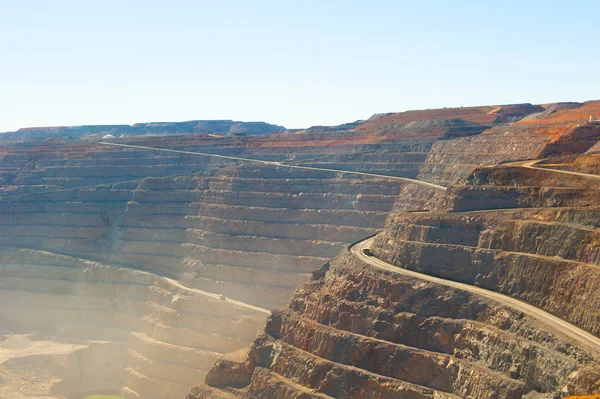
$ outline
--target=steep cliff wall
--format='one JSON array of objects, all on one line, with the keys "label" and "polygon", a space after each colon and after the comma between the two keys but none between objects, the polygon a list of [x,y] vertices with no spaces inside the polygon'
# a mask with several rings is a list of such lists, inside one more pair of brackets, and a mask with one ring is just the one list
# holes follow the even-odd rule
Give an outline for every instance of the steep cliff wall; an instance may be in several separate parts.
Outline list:
[{"label": "steep cliff wall", "polygon": [[375,394],[382,398],[473,397],[519,398],[530,391],[545,392],[559,391],[571,372],[585,366],[591,359],[583,350],[572,346],[562,337],[551,332],[529,317],[472,294],[374,269],[345,254],[326,266],[298,291],[287,309],[276,312],[269,318],[264,334],[255,341],[247,358],[241,361],[220,361],[207,376],[205,383],[192,391],[188,398],[230,397],[280,397],[304,393],[310,397],[336,397],[357,398]]},{"label": "steep cliff wall", "polygon": [[470,174],[472,170],[479,166],[496,164],[502,162],[537,158],[542,152],[551,139],[549,136],[537,135],[526,128],[520,128],[501,126],[489,130],[480,135],[435,142],[420,170],[419,179],[430,181],[449,186],[455,183],[460,179]]},{"label": "steep cliff wall", "polygon": [[[390,224],[384,233],[377,237],[373,253],[388,262],[413,270],[475,285],[523,299],[555,314],[594,333],[599,334],[598,295],[598,233],[595,225],[599,210],[595,209],[579,209],[577,225],[565,219],[565,210],[539,210],[492,213],[474,212],[463,214],[405,214],[390,219]],[[584,220],[591,220],[592,224],[586,224]],[[575,298],[586,298],[584,302]]]},{"label": "steep cliff wall", "polygon": [[[472,292],[395,272],[393,266],[380,269],[345,253],[313,274],[313,280],[298,290],[286,309],[272,313],[262,336],[256,339],[246,359],[219,361],[207,375],[204,383],[193,390],[187,398],[291,396],[362,398],[374,393],[380,397],[462,397],[485,398],[556,397],[561,393],[584,393],[597,383],[592,371],[598,368],[595,352],[528,314]],[[568,175],[518,164],[504,167],[479,168],[461,184],[431,199],[426,209],[411,212],[401,208],[389,214],[384,232],[378,234],[370,248],[375,257],[392,265],[506,294],[530,303],[599,336],[598,237],[598,181],[586,176]]]}]

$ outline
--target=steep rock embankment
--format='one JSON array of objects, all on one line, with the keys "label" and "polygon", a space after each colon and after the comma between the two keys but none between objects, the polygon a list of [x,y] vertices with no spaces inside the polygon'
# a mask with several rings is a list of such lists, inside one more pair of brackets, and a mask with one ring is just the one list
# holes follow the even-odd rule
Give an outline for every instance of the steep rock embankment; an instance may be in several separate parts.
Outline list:
[{"label": "steep rock embankment", "polygon": [[[468,291],[394,272],[392,268],[381,270],[346,253],[313,274],[313,280],[298,290],[286,309],[273,314],[245,360],[219,362],[208,374],[204,383],[192,391],[188,398],[231,397],[258,398],[267,395],[293,395],[311,397],[365,397],[369,389],[382,397],[462,397],[485,398],[555,397],[561,392],[577,394],[596,383],[588,371],[597,368],[595,352],[529,315]],[[374,256],[396,266],[506,294],[532,304],[595,334],[599,335],[598,294],[598,183],[585,176],[562,174],[519,164],[513,166],[478,168],[470,177],[429,204],[429,211],[406,212],[401,208],[389,214],[384,232],[377,235],[371,247]]]},{"label": "steep rock embankment", "polygon": [[[374,253],[387,262],[424,273],[479,286],[525,300],[596,334],[600,334],[598,309],[600,298],[596,293],[598,289],[599,273],[597,217],[599,212],[597,208],[573,210],[545,210],[489,212],[469,212],[465,214],[403,214],[390,219],[388,228],[376,239]],[[570,219],[569,214],[578,213],[576,225]]]},{"label": "steep rock embankment", "polygon": [[462,178],[467,176],[476,168],[483,165],[490,165],[508,161],[538,158],[551,140],[550,136],[538,135],[525,128],[518,129],[514,127],[501,126],[489,130],[477,136],[440,141],[434,143],[431,150],[421,168],[418,177],[420,179],[434,182],[440,184],[450,186]]},{"label": "steep rock embankment", "polygon": [[314,274],[313,280],[298,291],[287,309],[276,312],[270,317],[264,334],[255,341],[247,358],[242,361],[220,361],[207,376],[205,383],[192,391],[188,398],[230,397],[282,397],[283,393],[311,397],[333,397],[358,398],[376,394],[383,398],[406,397],[476,397],[519,398],[530,391],[555,392],[560,390],[571,372],[585,366],[591,359],[584,351],[568,344],[565,340],[527,316],[475,295],[371,268],[346,254]]},{"label": "steep rock embankment", "polygon": [[577,207],[598,205],[600,202],[598,194],[600,190],[600,180],[575,174],[560,173],[541,168],[527,166],[529,162],[518,162],[523,166],[490,167],[478,168],[461,184],[457,184],[449,189],[446,196],[438,204],[439,210],[464,211],[490,209],[556,207]]}]

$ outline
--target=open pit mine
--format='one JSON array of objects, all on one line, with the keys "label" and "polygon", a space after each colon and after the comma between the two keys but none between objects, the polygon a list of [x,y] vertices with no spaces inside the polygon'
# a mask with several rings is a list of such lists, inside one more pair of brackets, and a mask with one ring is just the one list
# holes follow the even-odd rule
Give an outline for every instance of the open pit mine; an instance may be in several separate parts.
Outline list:
[{"label": "open pit mine", "polygon": [[516,398],[547,399],[600,393],[600,122],[600,100],[582,103],[528,104],[437,109],[373,115],[370,119],[336,126],[292,130],[262,122],[208,121],[24,129],[0,135],[0,398],[41,398],[82,399],[90,395],[116,395],[127,399],[316,398],[387,399]]}]

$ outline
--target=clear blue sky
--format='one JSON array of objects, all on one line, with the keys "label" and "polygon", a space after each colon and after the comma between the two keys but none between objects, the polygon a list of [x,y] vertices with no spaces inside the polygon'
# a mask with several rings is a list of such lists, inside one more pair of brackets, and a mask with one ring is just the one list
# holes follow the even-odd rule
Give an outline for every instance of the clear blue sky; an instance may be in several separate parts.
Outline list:
[{"label": "clear blue sky", "polygon": [[168,1],[0,0],[0,132],[28,126],[124,123],[202,119],[262,120],[292,128],[320,124],[335,124],[369,117],[373,113],[451,106],[529,102],[578,101],[600,98],[600,4],[599,0],[577,1],[342,1],[260,1]]}]

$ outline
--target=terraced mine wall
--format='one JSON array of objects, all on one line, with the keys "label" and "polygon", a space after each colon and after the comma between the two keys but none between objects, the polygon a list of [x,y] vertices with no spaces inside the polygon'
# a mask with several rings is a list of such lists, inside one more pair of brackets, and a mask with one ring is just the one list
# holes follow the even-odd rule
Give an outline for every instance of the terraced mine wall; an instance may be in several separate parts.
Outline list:
[{"label": "terraced mine wall", "polygon": [[537,158],[543,152],[550,140],[547,136],[534,134],[526,129],[519,129],[504,127],[496,127],[476,136],[449,140],[438,141],[434,143],[418,174],[419,179],[429,181],[448,186],[452,185],[460,179],[469,175],[473,169],[483,165],[490,165],[508,161],[513,161]]},{"label": "terraced mine wall", "polygon": [[327,265],[296,293],[287,309],[275,312],[269,319],[263,335],[256,339],[247,358],[240,360],[220,360],[206,377],[205,383],[193,389],[188,398],[274,397],[347,398],[362,398],[376,393],[381,398],[438,398],[477,397],[519,398],[529,392],[552,392],[560,390],[570,372],[586,366],[592,359],[582,350],[568,345],[563,338],[546,330],[535,321],[495,302],[461,291],[371,268],[348,255],[343,255]]},{"label": "terraced mine wall", "polygon": [[[594,206],[598,191],[576,179],[556,180],[554,175],[521,168],[481,169],[440,199],[439,190],[405,181],[235,161],[214,157],[83,143],[2,149],[0,175],[0,244],[6,246],[5,255],[7,313],[4,333],[30,332],[90,348],[89,342],[104,340],[117,346],[106,346],[106,356],[121,345],[118,366],[124,373],[105,377],[111,388],[120,386],[126,398],[179,398],[206,375],[207,384],[193,394],[267,396],[364,397],[372,388],[386,397],[495,397],[517,397],[531,391],[552,393],[569,383],[564,376],[587,365],[591,359],[586,353],[535,322],[489,301],[430,283],[426,284],[376,270],[346,254],[314,275],[310,284],[302,286],[315,270],[352,243],[379,231],[387,220],[387,232],[377,238],[375,253],[392,261],[407,259],[419,267],[430,255],[425,249],[399,249],[393,225],[408,214],[418,218],[423,211],[478,211],[482,209]],[[312,166],[420,178],[448,185],[467,176],[480,165],[532,158],[544,152],[552,138],[501,127],[468,138],[424,137],[362,136],[356,132],[308,137],[285,135],[256,140],[189,137],[126,139],[126,143]],[[513,254],[535,250],[499,246],[506,240],[499,229],[492,238],[478,237],[475,251],[434,252],[434,257],[472,262],[449,273],[437,264],[421,266],[431,272],[500,290],[556,311],[566,302],[567,270],[576,270],[577,296],[587,299],[591,269],[578,265],[596,258],[593,241],[564,262],[545,263]],[[556,280],[524,284],[520,268],[540,274],[548,267],[558,271]],[[591,330],[596,322],[589,310],[570,308],[573,321]],[[247,358],[246,351],[271,309],[282,307],[293,297],[290,307],[272,316],[262,337],[254,342]],[[54,392],[82,393],[77,381],[68,381],[57,370],[58,383]],[[547,294],[551,284],[560,284],[560,292]],[[54,312],[70,322],[64,324],[51,317]],[[40,317],[33,320],[22,318],[25,311]],[[102,354],[89,364],[103,364]],[[420,365],[430,374],[417,375]],[[486,303],[470,309],[465,303]],[[463,232],[456,229],[450,234],[460,237]],[[107,316],[115,306],[115,319]]]},{"label": "terraced mine wall", "polygon": [[60,146],[27,146],[23,148],[7,147],[0,149],[1,166],[0,171],[0,197],[9,198],[22,194],[54,192],[70,188],[77,188],[135,181],[147,177],[157,177],[172,176],[204,171],[232,164],[223,160],[192,155],[146,151],[110,147],[100,144],[75,144]]},{"label": "terraced mine wall", "polygon": [[[600,298],[597,293],[599,273],[597,219],[599,215],[598,208],[566,211],[562,210],[539,210],[495,213],[475,212],[464,214],[403,215],[392,219],[386,233],[378,237],[374,251],[378,257],[394,264],[421,272],[475,285],[523,299],[595,334],[600,334],[598,309]],[[575,213],[577,218],[574,224],[571,219]]]},{"label": "terraced mine wall", "polygon": [[147,303],[146,312],[141,319],[142,327],[130,336],[128,347],[124,386],[121,392],[127,398],[180,398],[185,397],[191,386],[202,380],[213,364],[225,354],[247,348],[264,322],[269,311],[221,298],[215,294],[187,288],[167,280],[162,280],[149,288],[150,297]]},{"label": "terraced mine wall", "polygon": [[387,262],[424,273],[479,286],[523,299],[595,334],[600,334],[597,309],[600,299],[598,293],[598,215],[600,180],[587,177],[520,167],[478,168],[468,180],[466,185],[448,190],[445,200],[439,202],[451,212],[391,214],[388,219],[386,229],[374,242],[374,253]]},{"label": "terraced mine wall", "polygon": [[[287,162],[300,165],[414,178],[449,185],[466,176],[476,167],[505,161],[536,158],[543,153],[554,138],[550,135],[537,133],[528,128],[511,125],[495,127],[468,137],[456,138],[447,132],[447,126],[441,130],[434,120],[425,127],[408,125],[393,128],[385,134],[366,134],[361,131],[337,131],[330,134],[293,134],[271,135],[260,138],[218,138],[199,135],[134,137],[120,140],[124,144],[195,152],[277,162]],[[151,176],[168,176],[214,169],[231,162],[226,160],[186,154],[125,148],[116,149],[102,144],[73,144],[60,146],[5,147],[0,153],[5,165],[0,171],[0,184],[4,179],[4,186],[0,188],[5,195],[12,195],[105,183],[111,183]],[[593,133],[573,135],[569,140],[587,147],[589,140],[595,140]],[[106,160],[111,158],[112,162],[107,165]]]},{"label": "terraced mine wall", "polygon": [[[592,352],[532,316],[475,293],[395,272],[393,266],[381,269],[346,252],[313,273],[313,279],[298,290],[287,307],[272,314],[263,333],[254,342],[246,359],[221,359],[207,375],[204,383],[193,389],[187,399],[286,397],[335,398],[394,397],[550,398],[565,393],[576,394],[589,392],[597,382],[598,360]],[[597,183],[589,178],[515,166],[478,168],[461,186],[452,187],[425,211],[407,212],[402,209],[389,214],[384,232],[377,235],[370,248],[375,257],[398,267],[495,291],[526,301],[599,336],[598,304],[598,209]],[[495,199],[497,193],[511,193],[502,201]]]},{"label": "terraced mine wall", "polygon": [[572,174],[557,173],[551,170],[535,167],[531,168],[514,166],[505,167],[490,167],[478,168],[461,184],[449,188],[446,196],[437,203],[438,210],[464,211],[490,209],[526,208],[541,207],[575,207],[590,206],[598,204],[599,180]]},{"label": "terraced mine wall", "polygon": [[[106,389],[111,392],[118,386],[126,398],[181,398],[204,376],[216,360],[227,354],[247,349],[272,309],[286,304],[296,288],[310,278],[311,272],[349,244],[379,230],[392,209],[430,209],[436,190],[406,182],[319,171],[296,170],[277,165],[232,165],[231,161],[187,155],[150,151],[145,158],[137,151],[104,146],[81,147],[75,146],[64,149],[64,156],[42,148],[20,154],[19,172],[5,185],[0,210],[0,243],[2,247],[2,326],[5,334],[25,333],[87,348],[95,341],[107,342],[105,347],[95,346],[98,360],[121,348],[113,367],[124,372],[106,377]],[[74,362],[51,377],[59,381],[44,393],[77,397],[89,377],[74,380],[66,377],[78,363]],[[409,199],[399,196],[402,192],[423,194],[423,198]]]},{"label": "terraced mine wall", "polygon": [[[553,139],[551,135],[537,133],[528,128],[511,125],[486,126],[464,137],[450,134],[447,127],[439,131],[438,121],[431,121],[426,128],[420,126],[409,127],[413,124],[389,128],[386,134],[362,137],[355,131],[336,132],[328,135],[283,135],[275,139],[271,137],[253,142],[252,146],[246,146],[244,142],[200,143],[190,138],[184,139],[180,142],[140,139],[132,143],[152,147],[160,147],[224,155],[229,155],[274,161],[283,161],[306,166],[356,171],[414,178],[448,186],[469,175],[476,167],[514,160],[534,159],[548,151]],[[589,147],[597,134],[579,134],[568,140],[580,149]]]},{"label": "terraced mine wall", "polygon": [[148,298],[147,287],[154,282],[156,277],[148,273],[130,269],[111,267],[95,262],[37,250],[1,248],[0,269],[3,277],[0,283],[0,306],[2,310],[4,328],[14,333],[34,333],[88,339],[105,339],[119,341],[127,340],[130,331],[140,329],[140,316],[144,310],[144,305]]}]

